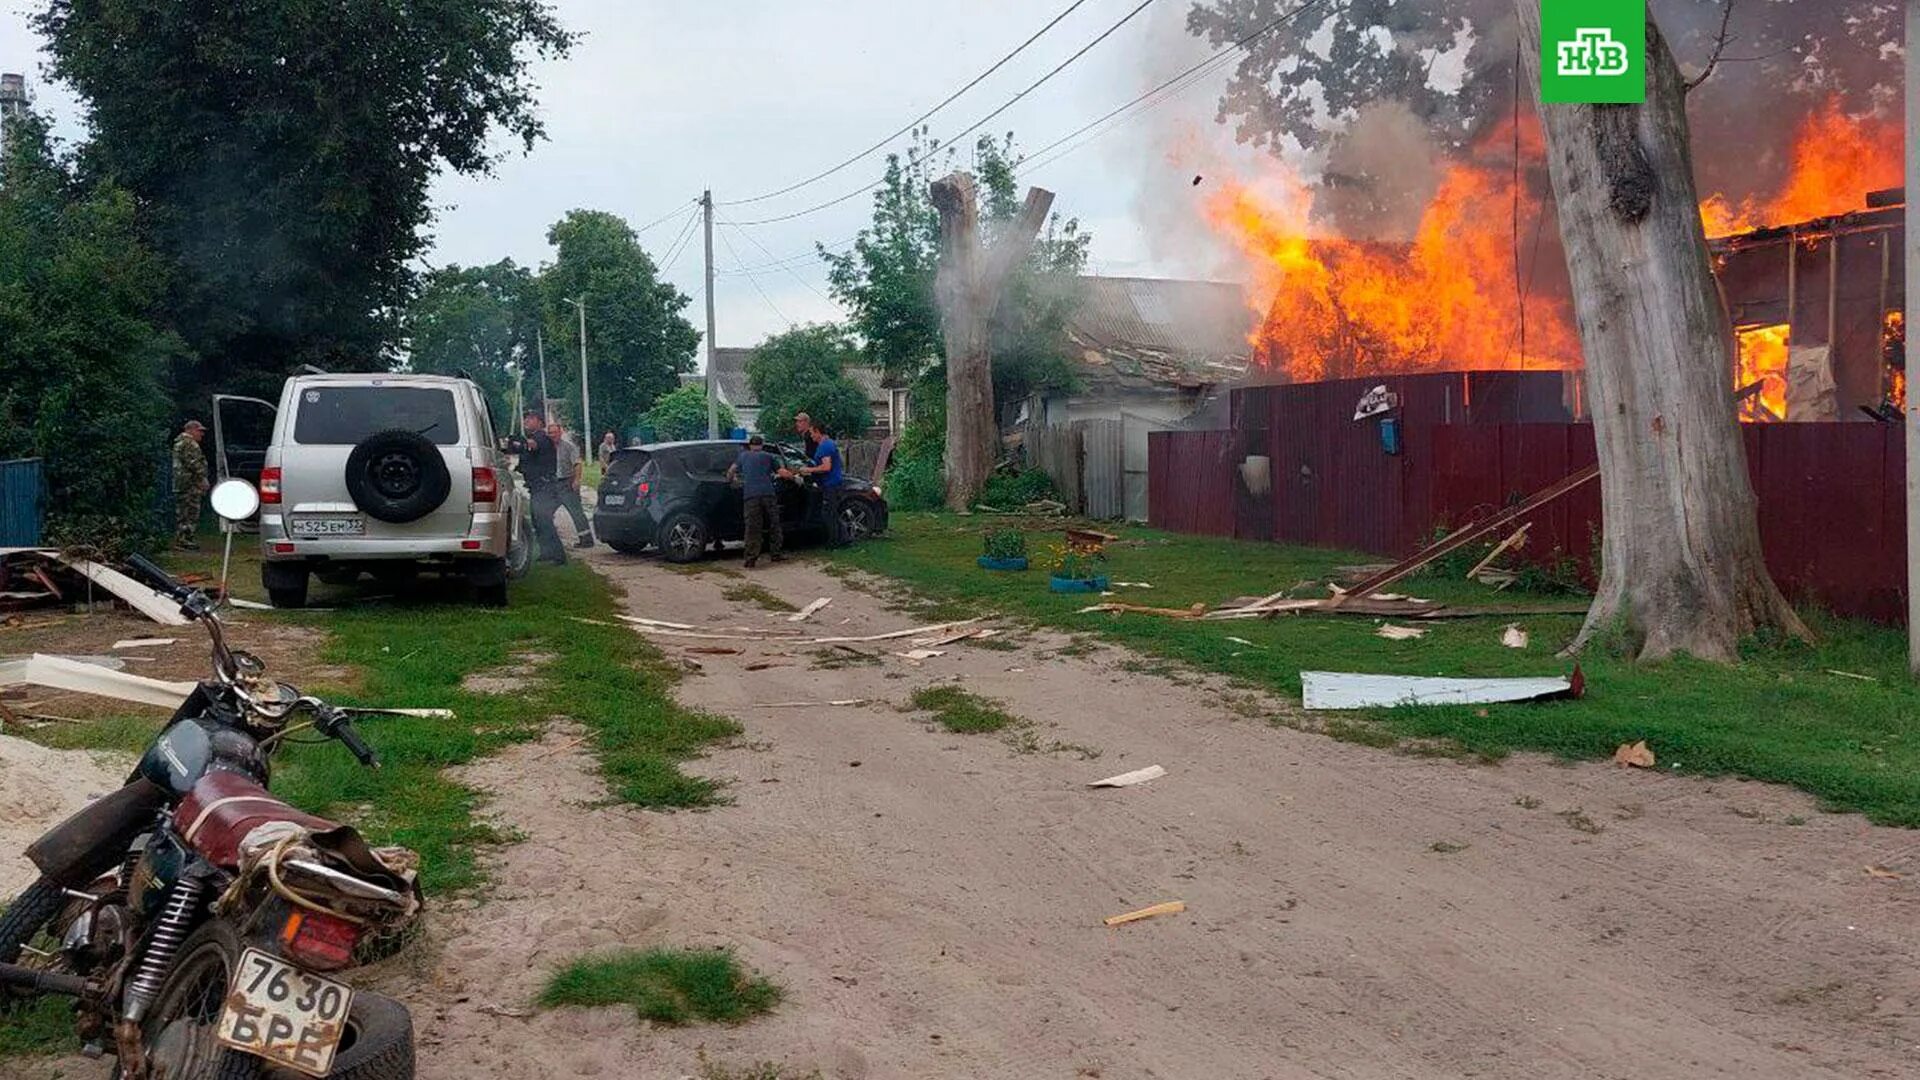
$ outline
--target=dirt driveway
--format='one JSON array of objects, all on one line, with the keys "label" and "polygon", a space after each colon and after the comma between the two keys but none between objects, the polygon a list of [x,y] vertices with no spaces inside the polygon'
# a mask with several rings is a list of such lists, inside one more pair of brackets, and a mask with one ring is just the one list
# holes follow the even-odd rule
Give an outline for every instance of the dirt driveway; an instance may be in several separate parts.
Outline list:
[{"label": "dirt driveway", "polygon": [[[601,806],[589,761],[560,733],[471,770],[527,842],[502,850],[492,900],[456,921],[429,985],[415,987],[430,1077],[676,1077],[696,1072],[700,1055],[732,1069],[767,1060],[836,1078],[1132,1078],[1455,1077],[1792,1078],[1920,1075],[1915,883],[1869,877],[1866,865],[1920,866],[1920,837],[1815,812],[1806,799],[1781,789],[1522,759],[1491,767],[1395,755],[1290,730],[1256,717],[1225,688],[1147,673],[1127,654],[1015,629],[1012,652],[959,645],[917,667],[896,657],[823,669],[810,652],[746,643],[738,655],[699,654],[682,699],[741,719],[745,737],[693,768],[731,780],[732,807],[666,816]],[[520,1016],[546,969],[581,950],[620,945],[730,945],[790,992],[778,1013],[740,1028],[647,1030],[622,1011]],[[601,553],[593,562],[627,590],[632,614],[715,627],[780,619],[736,598],[742,579]],[[803,562],[760,571],[749,579],[791,604],[833,596],[811,625],[848,636],[914,626],[915,620]],[[1023,753],[995,735],[951,735],[897,709],[914,688],[952,679],[1036,723]],[[1143,787],[1093,792],[1084,782],[1153,763],[1170,774]],[[1108,930],[1101,917],[1176,898],[1188,913]],[[871,707],[765,708],[766,703],[860,698]],[[660,640],[669,655],[716,642]]]},{"label": "dirt driveway", "polygon": [[[429,945],[374,980],[414,1006],[424,1078],[672,1078],[769,1062],[834,1078],[1513,1078],[1847,1078],[1920,1075],[1920,968],[1915,967],[1920,836],[1819,813],[1784,789],[1517,759],[1495,767],[1394,755],[1276,726],[1226,687],[1151,672],[1134,656],[1008,625],[1013,650],[956,645],[918,667],[891,655],[823,669],[811,652],[746,643],[738,655],[689,654],[718,642],[660,639],[666,652],[704,665],[679,687],[683,700],[740,718],[746,734],[692,769],[731,780],[732,806],[666,815],[607,805],[591,762],[568,727],[465,770],[524,841],[495,852],[486,902],[435,909]],[[624,1009],[535,1014],[527,1005],[552,966],[594,948],[727,944],[789,992],[779,1011],[738,1028],[646,1029]],[[593,563],[627,589],[633,614],[715,627],[780,620],[739,597],[742,579],[600,553]],[[802,561],[748,578],[791,604],[835,598],[809,625],[846,636],[904,628],[918,622]],[[1034,722],[1026,738],[950,734],[896,708],[915,688],[952,679]],[[1101,917],[1174,898],[1188,912],[1108,930]],[[1169,774],[1139,788],[1093,791],[1086,781],[1154,763]],[[871,707],[765,708],[764,703],[859,698]],[[1901,881],[1868,876],[1868,864],[1915,871]],[[71,1078],[99,1066],[61,1062]]]}]

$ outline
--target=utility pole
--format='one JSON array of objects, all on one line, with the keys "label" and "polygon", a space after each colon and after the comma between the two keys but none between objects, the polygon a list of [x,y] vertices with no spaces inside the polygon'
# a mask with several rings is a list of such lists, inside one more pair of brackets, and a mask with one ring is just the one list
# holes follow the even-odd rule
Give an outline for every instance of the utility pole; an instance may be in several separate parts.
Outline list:
[{"label": "utility pole", "polygon": [[584,299],[584,295],[578,300],[563,298],[565,302],[574,306],[578,310],[580,351],[582,412],[581,421],[581,431],[590,436],[592,430],[588,381],[587,343]]},{"label": "utility pole", "polygon": [[701,213],[707,222],[707,438],[720,438],[720,374],[714,365],[714,192],[709,188],[701,193]]},{"label": "utility pole", "polygon": [[541,398],[539,411],[544,422],[550,422],[552,418],[549,411],[549,404],[544,357],[543,329],[536,326],[536,339],[539,370],[539,381]]},{"label": "utility pole", "polygon": [[1906,524],[1906,573],[1910,671],[1920,677],[1920,396],[1913,384],[1916,350],[1913,341],[1913,296],[1920,287],[1920,209],[1916,209],[1916,196],[1920,196],[1920,46],[1920,0],[1907,0],[1905,20],[1904,80],[1905,84],[1905,184],[1904,237],[1905,279],[1903,304],[1905,392]]}]

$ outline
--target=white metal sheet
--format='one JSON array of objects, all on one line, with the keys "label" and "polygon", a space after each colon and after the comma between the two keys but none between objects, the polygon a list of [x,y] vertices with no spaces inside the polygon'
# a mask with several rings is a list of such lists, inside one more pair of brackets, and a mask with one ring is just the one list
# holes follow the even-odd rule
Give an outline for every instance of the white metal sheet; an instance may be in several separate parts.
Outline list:
[{"label": "white metal sheet", "polygon": [[1331,710],[1428,705],[1493,703],[1531,700],[1571,692],[1571,680],[1564,677],[1488,678],[1455,678],[1302,671],[1304,706],[1310,710]]}]

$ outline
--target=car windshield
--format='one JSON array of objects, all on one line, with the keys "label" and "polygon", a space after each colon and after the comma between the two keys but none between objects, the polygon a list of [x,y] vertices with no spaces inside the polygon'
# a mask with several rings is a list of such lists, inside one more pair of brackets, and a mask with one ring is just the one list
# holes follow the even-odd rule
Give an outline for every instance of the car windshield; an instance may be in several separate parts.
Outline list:
[{"label": "car windshield", "polygon": [[457,445],[461,436],[454,394],[445,388],[369,385],[364,386],[313,386],[300,391],[293,436],[296,443],[308,445],[353,445],[378,432],[401,429],[421,434],[439,446]]}]

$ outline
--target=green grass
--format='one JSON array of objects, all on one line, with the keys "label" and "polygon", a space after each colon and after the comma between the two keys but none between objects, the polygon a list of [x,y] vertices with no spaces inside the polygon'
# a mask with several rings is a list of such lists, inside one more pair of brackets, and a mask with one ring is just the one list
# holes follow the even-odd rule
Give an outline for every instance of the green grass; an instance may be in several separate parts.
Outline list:
[{"label": "green grass", "polygon": [[1017,718],[1006,712],[998,703],[971,693],[956,686],[944,685],[922,688],[912,695],[908,703],[908,710],[934,713],[933,719],[949,731],[964,734],[989,733],[1003,730],[1018,723]]},{"label": "green grass", "polygon": [[725,599],[736,603],[753,604],[767,611],[779,613],[791,613],[800,610],[797,606],[777,596],[760,584],[743,582],[724,586],[722,594]]},{"label": "green grass", "polygon": [[[1739,775],[1794,785],[1818,796],[1827,811],[1860,811],[1881,824],[1920,827],[1920,687],[1906,674],[1904,633],[1893,629],[1809,613],[1821,639],[1816,646],[1766,640],[1748,642],[1740,665],[1730,667],[1683,660],[1650,667],[1600,647],[1582,657],[1589,695],[1578,702],[1388,710],[1332,717],[1331,733],[1363,743],[1416,745],[1444,739],[1462,753],[1492,759],[1519,750],[1542,751],[1569,759],[1608,757],[1619,744],[1646,738],[1668,772]],[[1228,675],[1260,689],[1298,698],[1301,670],[1472,676],[1565,674],[1572,666],[1552,654],[1579,629],[1579,616],[1551,614],[1435,621],[1421,640],[1389,641],[1373,636],[1380,620],[1351,616],[1212,622],[1077,613],[1091,598],[1049,594],[1043,575],[990,574],[974,566],[983,530],[998,520],[899,512],[887,537],[833,554],[839,565],[899,579],[952,613],[997,612],[1078,633],[1091,633],[1162,659]],[[1355,553],[1167,534],[1121,527],[1123,542],[1108,551],[1111,576],[1156,586],[1124,597],[1135,602],[1174,608],[1297,587],[1299,596],[1321,596],[1335,567],[1381,561]],[[1518,596],[1455,578],[1432,576],[1394,589],[1447,603],[1564,604],[1565,598]],[[1510,620],[1529,630],[1534,644],[1523,651],[1500,646],[1500,630]],[[1035,528],[1028,541],[1041,550],[1053,541]],[[1870,676],[1871,683],[1828,672]]]},{"label": "green grass", "polygon": [[565,1006],[589,1007],[632,1004],[642,1019],[676,1027],[697,1021],[738,1023],[771,1010],[781,1000],[781,990],[766,979],[746,973],[730,950],[626,950],[573,961],[552,976],[539,997],[539,1005],[549,1008]]},{"label": "green grass", "polygon": [[74,1018],[71,999],[51,997],[44,997],[28,1002],[0,1005],[0,1063],[10,1057],[51,1054],[72,1049],[77,1045],[74,1038]]}]

